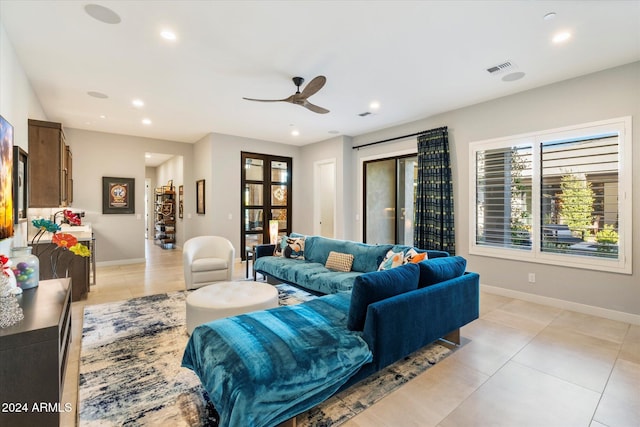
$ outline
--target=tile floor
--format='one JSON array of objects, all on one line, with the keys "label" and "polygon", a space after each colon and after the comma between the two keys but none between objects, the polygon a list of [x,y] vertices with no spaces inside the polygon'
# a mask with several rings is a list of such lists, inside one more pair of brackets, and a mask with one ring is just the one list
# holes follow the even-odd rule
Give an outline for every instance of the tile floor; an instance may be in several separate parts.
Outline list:
[{"label": "tile floor", "polygon": [[[472,426],[539,427],[594,426],[640,427],[640,326],[618,322],[481,292],[481,318],[461,329],[463,345],[451,356],[346,423],[344,427]],[[150,243],[147,247],[147,263],[97,268],[97,285],[92,286],[87,300],[73,303],[73,340],[66,373],[63,402],[71,402],[77,409],[77,387],[83,306],[184,289],[181,250],[164,250]],[[76,426],[76,412],[61,416],[61,426]],[[244,277],[246,266],[237,264],[234,277]]]}]

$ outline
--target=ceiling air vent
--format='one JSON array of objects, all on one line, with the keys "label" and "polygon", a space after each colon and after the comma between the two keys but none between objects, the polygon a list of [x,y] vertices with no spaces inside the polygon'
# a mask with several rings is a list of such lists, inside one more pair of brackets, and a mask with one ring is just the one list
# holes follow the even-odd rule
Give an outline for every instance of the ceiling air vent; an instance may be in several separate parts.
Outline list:
[{"label": "ceiling air vent", "polygon": [[487,69],[487,70],[490,74],[495,75],[501,74],[512,70],[518,68],[512,62],[508,61],[505,62],[488,68]]},{"label": "ceiling air vent", "polygon": [[371,114],[371,112],[365,112],[358,114],[359,116],[364,117]]}]

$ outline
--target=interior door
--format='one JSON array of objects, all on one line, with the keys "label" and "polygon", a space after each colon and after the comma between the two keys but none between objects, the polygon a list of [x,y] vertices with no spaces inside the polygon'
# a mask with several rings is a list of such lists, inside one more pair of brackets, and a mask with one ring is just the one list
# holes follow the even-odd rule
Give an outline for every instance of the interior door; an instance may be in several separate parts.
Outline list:
[{"label": "interior door", "polygon": [[[291,202],[292,172],[292,159],[287,157],[242,152],[242,179],[241,214],[243,219],[241,229],[241,240],[247,249],[259,244],[270,243],[270,220],[277,228],[277,235],[290,234],[291,227],[292,206]],[[242,251],[242,258],[246,258],[246,251]]]},{"label": "interior door", "polygon": [[314,184],[314,234],[330,238],[335,238],[336,206],[336,164],[335,159],[315,163]]}]

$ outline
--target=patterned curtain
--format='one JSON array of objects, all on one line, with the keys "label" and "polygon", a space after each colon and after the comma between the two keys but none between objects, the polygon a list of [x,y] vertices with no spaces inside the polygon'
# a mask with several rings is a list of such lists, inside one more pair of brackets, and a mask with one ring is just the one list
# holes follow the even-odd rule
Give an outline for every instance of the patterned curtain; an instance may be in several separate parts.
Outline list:
[{"label": "patterned curtain", "polygon": [[452,176],[451,171],[447,127],[426,131],[418,136],[418,177],[415,222],[414,245],[419,248],[423,249],[444,250],[455,256],[454,212]]}]

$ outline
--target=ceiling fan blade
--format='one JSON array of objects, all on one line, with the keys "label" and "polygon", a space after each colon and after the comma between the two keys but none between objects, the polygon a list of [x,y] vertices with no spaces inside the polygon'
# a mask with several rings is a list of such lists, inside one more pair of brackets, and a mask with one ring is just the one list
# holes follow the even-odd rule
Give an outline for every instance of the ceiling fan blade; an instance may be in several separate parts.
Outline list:
[{"label": "ceiling fan blade", "polygon": [[272,100],[264,99],[258,99],[243,97],[243,99],[251,101],[264,102],[293,102],[293,95],[289,97],[284,99],[276,99]]},{"label": "ceiling fan blade", "polygon": [[303,90],[300,95],[304,98],[308,98],[316,93],[325,85],[326,81],[326,76],[317,76],[307,84]]},{"label": "ceiling fan blade", "polygon": [[322,107],[320,107],[311,103],[308,101],[301,105],[312,111],[320,114],[324,114],[329,113],[329,110]]}]

